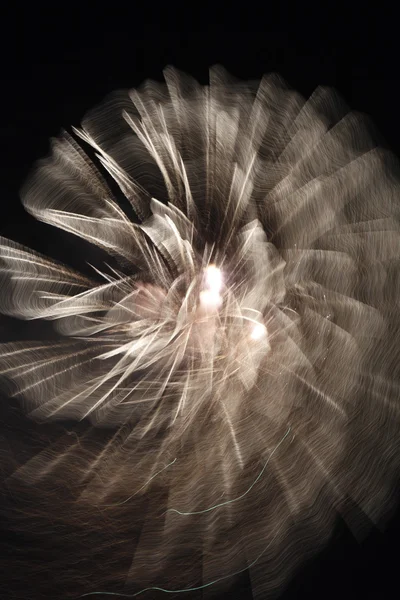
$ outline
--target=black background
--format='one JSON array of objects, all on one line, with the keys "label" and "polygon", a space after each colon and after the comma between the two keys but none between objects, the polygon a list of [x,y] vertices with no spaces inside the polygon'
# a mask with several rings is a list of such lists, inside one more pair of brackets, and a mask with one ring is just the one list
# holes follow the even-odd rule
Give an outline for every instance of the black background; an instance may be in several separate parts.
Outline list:
[{"label": "black background", "polygon": [[[182,8],[168,7],[167,16],[155,5],[150,7],[152,22],[129,3],[99,6],[92,10],[82,3],[82,7],[34,5],[29,8],[8,4],[4,7],[1,29],[0,198],[0,233],[61,257],[56,238],[45,226],[35,226],[19,205],[19,189],[34,162],[49,152],[49,138],[58,134],[62,128],[78,125],[84,113],[114,89],[137,86],[146,78],[162,79],[162,68],[169,63],[190,73],[206,84],[209,65],[220,63],[236,76],[256,79],[271,71],[279,72],[290,84],[304,95],[309,95],[318,84],[334,86],[352,108],[370,115],[382,134],[386,144],[400,156],[398,36],[391,24],[396,17],[381,5],[378,14],[354,6],[342,11],[327,8],[325,16],[299,6],[296,13],[277,20],[267,7],[262,14],[256,9],[250,14],[236,13],[240,26],[233,27],[228,9],[219,16],[210,11],[207,27],[196,27],[198,16],[182,15]],[[394,514],[384,530],[375,528],[365,540],[355,540],[347,530],[339,525],[330,546],[301,570],[283,595],[284,599],[305,598],[373,598],[378,600],[399,597],[398,566],[398,541],[400,530],[400,514]],[[35,582],[24,581],[22,572],[18,595],[12,587],[5,588],[6,597],[35,598]],[[242,588],[230,591],[229,598],[252,598],[245,575]],[[13,569],[15,554],[7,557],[9,568]]]}]

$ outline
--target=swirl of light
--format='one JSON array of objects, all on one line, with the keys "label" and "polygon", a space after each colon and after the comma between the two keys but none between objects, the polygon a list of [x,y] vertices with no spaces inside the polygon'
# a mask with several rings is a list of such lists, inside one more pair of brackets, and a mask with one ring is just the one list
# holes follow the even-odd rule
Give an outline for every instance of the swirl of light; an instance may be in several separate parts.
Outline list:
[{"label": "swirl of light", "polygon": [[[257,84],[234,81],[220,66],[210,70],[210,85],[204,87],[170,67],[165,70],[166,85],[147,81],[141,89],[115,95],[86,117],[81,127],[53,142],[53,155],[41,163],[23,193],[24,207],[39,220],[82,238],[110,255],[110,261],[88,277],[3,237],[0,250],[2,279],[1,312],[23,320],[51,320],[58,339],[1,344],[0,371],[35,419],[84,420],[113,433],[96,454],[85,452],[83,438],[33,457],[17,471],[18,476],[32,482],[61,470],[81,489],[77,502],[109,511],[128,510],[140,496],[148,499],[147,511],[127,575],[128,587],[186,591],[217,585],[249,567],[254,599],[276,595],[302,557],[328,540],[338,512],[355,529],[363,512],[372,522],[382,518],[390,505],[398,470],[399,386],[399,280],[400,241],[398,164],[388,152],[376,146],[361,115],[351,113],[332,91],[319,87],[307,102],[275,76],[266,76]],[[192,557],[197,551],[201,567],[194,574]]]}]

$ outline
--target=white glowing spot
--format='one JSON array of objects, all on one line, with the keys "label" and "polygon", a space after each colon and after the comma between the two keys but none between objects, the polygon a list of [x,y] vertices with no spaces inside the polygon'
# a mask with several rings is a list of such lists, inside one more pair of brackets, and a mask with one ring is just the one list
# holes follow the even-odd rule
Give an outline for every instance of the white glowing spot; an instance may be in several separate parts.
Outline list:
[{"label": "white glowing spot", "polygon": [[[279,595],[278,585],[291,575],[299,557],[328,540],[337,515],[343,510],[347,525],[358,527],[358,510],[375,519],[392,503],[400,465],[398,447],[399,387],[396,370],[386,366],[400,363],[400,332],[397,305],[400,257],[398,200],[400,190],[395,163],[362,128],[362,117],[346,112],[324,86],[306,102],[274,75],[263,77],[259,85],[238,83],[219,66],[212,68],[209,87],[203,88],[170,67],[165,70],[166,84],[151,82],[88,114],[81,127],[53,142],[53,155],[42,162],[23,191],[23,202],[30,215],[100,248],[95,267],[85,275],[0,236],[0,312],[16,320],[15,342],[0,339],[0,386],[20,397],[34,420],[80,421],[75,441],[61,439],[36,455],[36,445],[27,440],[27,462],[17,469],[15,481],[29,484],[48,477],[45,490],[64,488],[74,507],[71,518],[78,533],[100,516],[99,528],[114,518],[106,507],[117,506],[120,530],[142,530],[132,557],[130,543],[116,545],[111,525],[106,588],[134,583],[134,589],[155,580],[154,592],[191,592],[200,576],[205,587],[250,570],[254,600]],[[174,558],[190,538],[202,550],[198,568]],[[301,539],[290,526],[294,515],[305,525]],[[41,513],[55,505],[55,495],[45,493]],[[15,457],[3,452],[0,463],[19,464]],[[359,506],[357,511],[348,511],[349,497]],[[160,587],[174,581],[180,590]],[[97,424],[111,435],[93,431]]]},{"label": "white glowing spot", "polygon": [[213,265],[209,265],[205,270],[204,282],[205,288],[200,293],[200,307],[208,313],[217,311],[223,305],[223,300],[220,292],[222,288],[223,282],[221,270],[217,267]]},{"label": "white glowing spot", "polygon": [[259,323],[255,325],[254,326],[251,333],[251,339],[255,340],[259,340],[265,337],[267,333],[266,327],[263,324]]},{"label": "white glowing spot", "polygon": [[203,290],[200,294],[200,306],[208,312],[213,312],[218,310],[221,306],[223,301],[221,295],[213,290]]},{"label": "white glowing spot", "polygon": [[211,265],[207,267],[205,273],[205,277],[206,287],[211,291],[218,295],[221,290],[223,282],[221,270],[217,266]]}]

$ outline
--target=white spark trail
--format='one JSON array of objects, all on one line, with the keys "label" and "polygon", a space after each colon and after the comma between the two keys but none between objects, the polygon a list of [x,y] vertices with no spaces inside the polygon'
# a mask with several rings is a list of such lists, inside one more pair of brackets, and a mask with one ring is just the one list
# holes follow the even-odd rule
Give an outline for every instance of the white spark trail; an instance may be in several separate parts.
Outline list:
[{"label": "white spark trail", "polygon": [[[348,515],[351,502],[375,522],[392,509],[400,464],[398,441],[400,406],[398,387],[400,356],[400,217],[398,163],[388,151],[377,147],[362,116],[351,113],[333,92],[320,88],[306,101],[274,74],[257,82],[238,82],[217,65],[210,70],[210,84],[205,87],[170,67],[165,70],[166,84],[146,82],[140,89],[117,94],[89,113],[80,127],[52,142],[52,155],[40,163],[21,193],[24,206],[32,216],[93,246],[90,256],[73,257],[90,277],[1,236],[0,241],[0,307],[9,341],[0,344],[0,381],[9,396],[17,396],[41,433],[47,420],[81,422],[72,436],[64,436],[34,456],[33,446],[20,454],[27,463],[15,467],[18,481],[25,479],[38,512],[62,511],[62,521],[73,533],[73,515],[82,539],[94,515],[101,514],[100,528],[115,527],[117,541],[103,577],[109,588],[120,581],[170,593],[172,580],[186,592],[196,565],[204,581],[221,582],[249,567],[255,600],[275,596],[305,554],[328,540],[338,512],[355,529],[360,521]],[[134,553],[120,532],[132,531],[140,520]],[[45,500],[33,484],[39,480],[51,490]],[[131,565],[124,577],[118,565]]]}]

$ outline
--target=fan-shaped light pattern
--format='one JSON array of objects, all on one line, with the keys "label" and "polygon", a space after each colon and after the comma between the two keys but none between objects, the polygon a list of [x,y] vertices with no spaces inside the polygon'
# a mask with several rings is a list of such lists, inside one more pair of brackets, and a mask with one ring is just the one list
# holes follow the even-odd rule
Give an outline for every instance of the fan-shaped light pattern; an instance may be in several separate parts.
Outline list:
[{"label": "fan-shaped light pattern", "polygon": [[[217,588],[248,567],[255,599],[277,594],[291,571],[306,553],[327,540],[338,511],[355,527],[349,507],[352,502],[372,520],[380,518],[390,504],[398,463],[399,393],[399,187],[395,160],[370,139],[363,118],[349,111],[333,92],[320,87],[307,102],[275,76],[266,76],[257,84],[234,81],[218,66],[210,71],[210,86],[203,87],[170,67],[165,72],[166,85],[147,81],[141,89],[115,95],[85,118],[82,128],[53,142],[53,155],[41,163],[23,194],[24,207],[40,220],[80,237],[111,254],[117,266],[94,270],[92,279],[8,240],[1,239],[2,312],[17,318],[52,320],[58,341],[12,343],[1,346],[0,369],[36,419],[85,419],[115,431],[97,452],[85,451],[82,437],[33,457],[17,473],[31,483],[59,472],[79,491],[78,503],[124,514],[127,522],[135,518],[134,502],[145,494],[148,504],[127,577],[126,593],[151,586],[167,589]],[[129,200],[135,218],[122,206]],[[113,197],[110,184],[120,191]],[[90,161],[84,149],[96,155]]]}]

